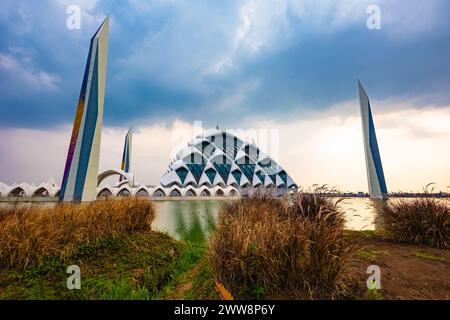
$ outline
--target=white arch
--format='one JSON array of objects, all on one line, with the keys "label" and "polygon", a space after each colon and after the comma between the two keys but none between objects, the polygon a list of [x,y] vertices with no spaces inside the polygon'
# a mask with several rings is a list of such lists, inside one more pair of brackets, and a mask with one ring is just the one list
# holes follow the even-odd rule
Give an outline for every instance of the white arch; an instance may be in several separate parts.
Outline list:
[{"label": "white arch", "polygon": [[[214,187],[218,187],[217,186],[222,188],[224,189],[226,188],[226,184],[224,183],[222,178],[220,178],[220,180],[215,182]],[[219,172],[217,175],[220,176]]]},{"label": "white arch", "polygon": [[16,194],[19,189],[21,190],[21,197],[31,197],[33,193],[32,191],[35,187],[29,186],[31,185],[24,183],[20,183],[22,184],[11,186],[7,191],[8,197],[14,197],[13,194]]},{"label": "white arch", "polygon": [[26,194],[26,190],[20,186],[12,187],[8,194],[8,197],[24,197],[29,196]]},{"label": "white arch", "polygon": [[127,173],[124,171],[120,169],[110,169],[112,170],[107,170],[103,172],[98,175],[98,186],[106,179],[112,176],[117,175],[122,177],[126,180],[128,180],[132,185],[133,180],[133,176],[131,173]]},{"label": "white arch", "polygon": [[212,197],[213,196],[225,196],[225,190],[220,187],[216,187],[211,190]]},{"label": "white arch", "polygon": [[199,189],[198,190],[198,196],[210,196],[212,195],[211,190],[211,189],[205,186],[204,186]]},{"label": "white arch", "polygon": [[231,197],[236,197],[240,195],[239,191],[236,188],[232,187],[228,187],[225,191],[226,196]]},{"label": "white arch", "polygon": [[[169,197],[182,196],[182,192],[179,187],[173,186],[175,187],[170,188],[167,194]],[[176,194],[178,195],[175,195]]]},{"label": "white arch", "polygon": [[[133,191],[132,196],[141,197],[150,197],[150,191],[144,186],[142,187],[141,187],[133,189]],[[144,191],[146,194],[147,195],[142,195],[142,194]],[[140,194],[141,194],[141,195],[137,195]]]},{"label": "white arch", "polygon": [[208,178],[208,180],[203,182],[203,183],[200,184],[200,188],[207,187],[207,188],[211,188],[213,187],[209,180]]},{"label": "white arch", "polygon": [[110,193],[109,196],[113,196],[114,195],[114,191],[108,186],[106,186],[102,188],[98,188],[97,191],[97,198],[100,198],[102,193],[104,193],[106,191]]},{"label": "white arch", "polygon": [[43,186],[42,186],[35,189],[32,194],[32,197],[50,197],[51,195],[50,190],[47,188]]},{"label": "white arch", "polygon": [[121,193],[125,192],[126,190],[129,194],[130,197],[132,195],[132,191],[130,187],[126,186],[123,186],[123,187],[115,189],[115,191],[114,196],[119,197]]},{"label": "white arch", "polygon": [[198,195],[196,190],[194,188],[188,187],[189,188],[184,188],[183,191],[182,196],[188,197],[191,196],[196,197]]},{"label": "white arch", "polygon": [[[158,188],[155,188],[151,194],[152,197],[167,197],[167,194],[165,188],[160,187],[156,187]],[[161,194],[163,195],[158,195]]]}]

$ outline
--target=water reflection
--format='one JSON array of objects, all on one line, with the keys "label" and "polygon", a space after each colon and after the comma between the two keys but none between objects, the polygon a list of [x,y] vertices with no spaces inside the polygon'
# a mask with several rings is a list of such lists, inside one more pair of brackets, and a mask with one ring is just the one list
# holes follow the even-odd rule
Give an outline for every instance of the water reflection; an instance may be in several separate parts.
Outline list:
[{"label": "water reflection", "polygon": [[[223,201],[217,200],[203,200],[171,201],[154,201],[157,212],[155,220],[152,225],[154,229],[162,231],[167,233],[178,240],[191,241],[199,243],[206,241],[214,229],[218,216],[218,212]],[[346,213],[346,228],[352,230],[374,230],[381,227],[381,215],[379,211],[391,201],[396,201],[395,199],[387,200],[373,200],[366,198],[347,198],[341,200],[340,205]],[[8,203],[0,203],[0,207],[29,206],[45,206],[52,207],[56,203],[20,203],[16,204]]]},{"label": "water reflection", "polygon": [[[213,230],[217,221],[219,211],[222,201],[218,200],[191,200],[187,201],[167,201],[155,202],[156,208],[158,213],[153,224],[154,229],[166,232],[170,235],[179,240],[187,240],[200,243],[206,241]],[[387,202],[382,202],[365,198],[349,198],[341,200],[340,204],[346,213],[346,228],[353,230],[373,230],[381,225],[379,212]]]},{"label": "water reflection", "polygon": [[218,212],[222,201],[210,200],[190,200],[188,201],[164,201],[155,203],[156,207],[158,213],[152,225],[154,229],[166,232],[170,235],[179,240],[190,241],[200,243],[205,241],[214,229],[217,219]]},{"label": "water reflection", "polygon": [[373,230],[378,229],[381,225],[381,211],[387,204],[389,200],[379,200],[364,198],[347,198],[341,200],[340,204],[346,214],[346,228],[352,230]]}]

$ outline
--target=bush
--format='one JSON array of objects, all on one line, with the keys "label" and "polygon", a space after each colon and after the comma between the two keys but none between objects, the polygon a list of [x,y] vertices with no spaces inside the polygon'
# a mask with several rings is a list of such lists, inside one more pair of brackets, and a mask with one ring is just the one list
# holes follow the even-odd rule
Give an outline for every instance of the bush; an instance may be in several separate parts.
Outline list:
[{"label": "bush", "polygon": [[95,241],[106,237],[148,229],[155,216],[155,211],[152,203],[147,200],[134,198],[130,198],[122,200],[113,200],[99,201],[87,204],[58,204],[55,208],[35,207],[0,209],[0,267],[25,268],[31,264],[40,264],[47,257],[56,257],[63,258],[71,255],[77,244]]},{"label": "bush", "polygon": [[216,280],[224,285],[238,299],[267,298],[323,298],[336,297],[345,290],[343,271],[349,249],[343,241],[344,214],[331,199],[322,198],[315,193],[310,195],[300,194],[292,203],[287,199],[274,199],[261,194],[254,195],[250,198],[227,203],[221,209],[216,233],[210,241],[209,257]]},{"label": "bush", "polygon": [[426,187],[425,192],[426,196],[421,198],[411,199],[400,199],[390,200],[386,205],[379,204],[385,237],[397,241],[418,244],[423,244],[434,247],[441,248],[450,248],[450,208],[448,204],[445,200],[433,198]]}]

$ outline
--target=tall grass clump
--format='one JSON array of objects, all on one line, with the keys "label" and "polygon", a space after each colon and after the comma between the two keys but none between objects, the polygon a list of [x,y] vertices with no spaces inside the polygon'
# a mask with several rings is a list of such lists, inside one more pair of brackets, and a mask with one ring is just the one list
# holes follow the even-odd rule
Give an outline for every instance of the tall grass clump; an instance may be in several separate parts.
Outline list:
[{"label": "tall grass clump", "polygon": [[256,194],[249,198],[227,203],[221,209],[216,233],[210,241],[209,257],[216,280],[232,293],[235,298],[245,299],[264,298],[335,298],[345,291],[343,270],[347,259],[349,248],[343,241],[344,214],[332,199],[321,198],[316,191],[314,194],[300,194],[292,201],[288,199],[275,199],[262,194]]},{"label": "tall grass clump", "polygon": [[0,267],[4,267],[24,269],[29,265],[36,265],[42,263],[45,258],[52,257],[63,258],[72,255],[77,244],[100,240],[102,238],[149,229],[155,215],[155,209],[150,201],[136,198],[127,198],[129,199],[99,201],[87,204],[59,204],[53,208],[37,207],[30,207],[6,209],[0,209]]},{"label": "tall grass clump", "polygon": [[417,244],[422,244],[439,248],[450,248],[450,206],[448,201],[432,197],[430,190],[429,192],[430,184],[424,190],[426,196],[412,199],[392,199],[380,207],[382,225],[384,230],[385,237],[401,242],[407,242]]}]

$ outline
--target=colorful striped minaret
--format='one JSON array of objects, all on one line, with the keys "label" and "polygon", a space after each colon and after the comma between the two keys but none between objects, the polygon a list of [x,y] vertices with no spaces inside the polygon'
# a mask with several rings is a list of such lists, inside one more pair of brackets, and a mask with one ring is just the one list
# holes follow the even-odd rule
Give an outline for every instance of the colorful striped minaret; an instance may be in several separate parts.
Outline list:
[{"label": "colorful striped minaret", "polygon": [[387,189],[378,145],[372,113],[370,102],[368,96],[363,87],[360,81],[358,81],[360,105],[362,121],[364,142],[366,165],[369,189],[369,194],[371,198],[383,199],[387,198]]},{"label": "colorful striped minaret", "polygon": [[[128,173],[130,170],[131,162],[132,142],[132,136],[133,132],[132,128],[130,128],[125,138],[123,154],[121,166],[121,168],[124,172]],[[122,181],[124,177],[120,176],[120,181]]]},{"label": "colorful striped minaret", "polygon": [[105,87],[106,75],[107,55],[109,40],[109,17],[107,17],[102,24],[91,40],[89,52],[74,122],[63,179],[60,197],[60,201],[92,201],[96,200],[100,148],[103,114]]}]

